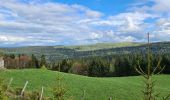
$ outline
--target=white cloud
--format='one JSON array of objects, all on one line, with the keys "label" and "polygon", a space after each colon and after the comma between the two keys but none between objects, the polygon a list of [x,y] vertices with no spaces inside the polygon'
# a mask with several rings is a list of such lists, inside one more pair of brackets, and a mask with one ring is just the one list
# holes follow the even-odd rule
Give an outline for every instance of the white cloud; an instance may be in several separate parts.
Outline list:
[{"label": "white cloud", "polygon": [[[150,21],[151,22],[147,23],[146,28],[142,29],[143,32],[148,31],[146,32],[150,32],[153,35],[152,40],[153,41],[170,41],[170,18],[169,20],[170,14],[170,7],[169,3],[170,5],[170,0],[150,0],[146,1],[143,1],[145,2],[141,1],[142,2],[144,3],[138,6],[133,7],[133,9],[129,9],[132,11],[133,10],[141,12],[149,13],[150,15],[154,16],[155,19],[154,20],[150,20]],[[143,23],[146,24],[146,23],[147,22]],[[148,4],[149,3],[151,4]]]},{"label": "white cloud", "polygon": [[[33,0],[25,1],[26,3],[15,0],[0,0],[0,41],[8,42],[13,43],[25,43],[28,45],[39,45],[37,44],[46,45],[55,45],[64,43],[68,44],[89,43],[101,42],[105,41],[110,42],[133,41],[141,41],[145,40],[145,33],[149,32],[154,33],[156,40],[162,40],[167,37],[169,37],[170,30],[169,25],[169,21],[168,17],[170,16],[169,11],[169,0],[148,0],[154,2],[153,5],[150,6],[145,3],[139,3],[135,5],[129,10],[125,10],[124,12],[113,15],[106,16],[102,13],[77,4],[70,5],[66,4],[50,2],[47,0],[49,2],[38,0]],[[148,18],[153,20],[151,22],[147,22]],[[163,18],[165,14],[167,18]],[[156,38],[156,35],[159,36],[159,38]],[[15,36],[19,35],[19,37]]]},{"label": "white cloud", "polygon": [[170,39],[170,19],[168,18],[160,18],[156,21],[158,22],[155,22],[155,28],[152,33],[153,34],[152,39],[154,41],[169,41]]},{"label": "white cloud", "polygon": [[24,37],[12,36],[4,35],[0,35],[0,41],[3,42],[22,42],[26,40]]},{"label": "white cloud", "polygon": [[170,0],[152,0],[155,4],[152,6],[152,10],[156,12],[170,13],[170,7],[169,3],[170,5]]},{"label": "white cloud", "polygon": [[98,18],[102,16],[102,14],[98,12],[90,10],[87,10],[86,13],[87,16],[94,18]]},{"label": "white cloud", "polygon": [[170,19],[162,18],[158,20],[157,24],[156,24],[158,28],[157,31],[158,33],[162,33],[164,35],[170,35]]},{"label": "white cloud", "polygon": [[119,27],[120,27],[120,30],[126,32],[137,32],[143,30],[143,29],[145,25],[144,19],[145,20],[149,18],[153,18],[155,16],[150,15],[152,14],[137,12],[129,12],[127,13],[122,13],[118,15],[110,17],[112,18],[110,19],[116,20],[122,22]]},{"label": "white cloud", "polygon": [[153,18],[157,17],[153,15],[152,14],[136,12],[128,12],[126,13],[121,13],[117,15],[113,16],[110,16],[108,19],[104,20],[99,19],[97,20],[93,20],[85,19],[80,21],[80,23],[83,23],[92,25],[103,26],[107,26],[118,27],[125,31],[129,32],[138,31],[142,30],[144,24],[146,23],[143,21],[149,18]]},{"label": "white cloud", "polygon": [[102,13],[97,11],[91,10],[89,8],[79,5],[75,4],[71,6],[77,10],[86,12],[85,13],[85,15],[91,18],[100,18],[103,14]]},{"label": "white cloud", "polygon": [[110,38],[110,41],[115,42],[128,42],[137,41],[136,38],[130,35],[122,35],[124,34],[120,35],[119,33],[116,33],[111,30],[106,32],[105,33],[108,38]]},{"label": "white cloud", "polygon": [[[43,43],[45,44],[50,43],[48,44],[52,43],[57,42],[54,40],[61,40],[56,43],[62,43],[62,41],[69,39],[72,37],[73,40],[76,40],[74,35],[76,35],[80,37],[83,37],[83,39],[86,39],[91,36],[87,35],[84,34],[90,34],[94,29],[85,24],[81,24],[77,23],[79,21],[83,19],[88,19],[92,20],[100,18],[102,15],[102,13],[90,9],[76,4],[74,5],[69,5],[65,4],[48,2],[40,3],[34,2],[26,3],[22,3],[15,0],[10,0],[12,1],[0,1],[0,32],[5,34],[7,34],[13,36],[19,34],[22,36],[28,37],[30,36],[34,36],[32,40],[36,42],[36,40]],[[39,41],[41,39],[37,38],[41,36],[43,36],[47,38],[48,39],[42,39],[42,41]],[[26,42],[30,42],[30,38],[27,38]],[[13,41],[10,42],[14,42],[14,39]]]},{"label": "white cloud", "polygon": [[91,39],[98,39],[103,37],[103,35],[99,33],[92,32],[91,35]]},{"label": "white cloud", "polygon": [[135,32],[140,32],[144,30],[147,26],[147,25],[144,21],[149,18],[153,18],[157,17],[152,15],[152,14],[141,12],[143,13],[139,12],[137,12],[133,11],[135,12],[130,12],[122,13],[112,16],[109,17],[105,20],[97,19],[99,20],[89,20],[87,19],[83,20],[82,19],[80,23],[84,23],[86,24],[99,26],[104,27],[104,26],[107,27],[111,27],[116,32],[121,32],[122,34],[126,33]]}]

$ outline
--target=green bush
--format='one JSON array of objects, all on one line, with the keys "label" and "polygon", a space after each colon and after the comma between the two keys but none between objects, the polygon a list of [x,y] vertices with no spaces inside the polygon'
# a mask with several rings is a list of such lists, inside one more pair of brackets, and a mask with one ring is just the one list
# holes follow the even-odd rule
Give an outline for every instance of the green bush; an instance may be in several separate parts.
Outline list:
[{"label": "green bush", "polygon": [[54,99],[57,100],[64,100],[64,97],[67,91],[68,90],[64,87],[67,87],[62,83],[61,79],[62,81],[62,77],[58,74],[58,75],[55,85],[53,87],[55,88],[52,88],[53,92]]},{"label": "green bush", "polygon": [[4,82],[4,79],[2,78],[0,78],[0,100],[8,100],[8,98],[6,94],[7,86]]},{"label": "green bush", "polygon": [[46,70],[47,70],[46,66],[44,64],[41,68],[41,69]]}]

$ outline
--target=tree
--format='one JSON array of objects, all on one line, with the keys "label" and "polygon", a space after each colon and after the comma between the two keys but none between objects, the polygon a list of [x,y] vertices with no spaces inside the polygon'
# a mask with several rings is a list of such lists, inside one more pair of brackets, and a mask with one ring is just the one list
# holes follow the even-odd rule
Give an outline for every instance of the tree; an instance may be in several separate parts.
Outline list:
[{"label": "tree", "polygon": [[47,66],[47,64],[46,60],[45,55],[42,55],[41,57],[40,64],[41,68],[43,66]]},{"label": "tree", "polygon": [[15,57],[15,55],[14,54],[10,54],[10,58],[14,59]]},{"label": "tree", "polygon": [[1,49],[0,52],[0,57],[4,55],[3,51]]},{"label": "tree", "polygon": [[169,56],[163,55],[161,65],[165,65],[165,70],[163,72],[166,74],[170,73],[170,58],[167,57]]},{"label": "tree", "polygon": [[112,60],[110,62],[109,72],[109,76],[115,76],[116,75],[115,71],[116,73],[115,66],[115,61],[116,61],[113,57]]},{"label": "tree", "polygon": [[[23,54],[19,57],[20,67],[21,68],[30,68],[30,64],[29,63],[31,62],[31,58],[28,56],[24,54]],[[14,60],[16,63],[16,58]],[[15,64],[15,63],[14,62],[14,64]]]},{"label": "tree", "polygon": [[65,87],[64,83],[62,81],[62,76],[60,74],[60,72],[59,74],[61,68],[59,63],[58,71],[59,71],[58,73],[57,80],[54,86],[53,87],[53,95],[55,99],[56,100],[64,100],[64,97],[67,91],[67,89]]},{"label": "tree", "polygon": [[41,68],[39,66],[39,62],[35,55],[33,54],[32,53],[31,61],[31,65],[32,67]]},{"label": "tree", "polygon": [[109,69],[110,65],[108,63],[99,59],[93,59],[90,63],[88,69],[88,74],[89,76],[100,77],[105,76],[109,73],[110,67]]},{"label": "tree", "polygon": [[69,72],[70,69],[72,65],[70,61],[69,63],[69,60],[65,59],[61,61],[60,66],[60,71],[65,72]]},{"label": "tree", "polygon": [[126,76],[131,74],[131,69],[132,71],[129,59],[126,57],[120,57],[116,59],[115,68],[116,66],[115,71],[116,69],[116,75],[121,76]]},{"label": "tree", "polygon": [[[154,74],[155,75],[160,74],[163,70],[165,68],[160,66],[161,62],[161,59],[158,60],[157,65],[156,67],[152,67],[152,55],[150,49],[150,43],[149,32],[148,34],[148,44],[147,59],[148,62],[147,69],[145,72],[141,67],[139,63],[140,63],[138,60],[138,66],[136,67],[135,68],[138,73],[142,75],[145,79],[145,85],[146,87],[144,91],[143,92],[144,96],[144,100],[155,100],[157,96],[154,91],[154,82],[152,78]],[[168,99],[169,98],[165,99],[168,100]]]},{"label": "tree", "polygon": [[81,62],[74,62],[69,72],[76,74],[83,75],[87,75],[87,65]]}]

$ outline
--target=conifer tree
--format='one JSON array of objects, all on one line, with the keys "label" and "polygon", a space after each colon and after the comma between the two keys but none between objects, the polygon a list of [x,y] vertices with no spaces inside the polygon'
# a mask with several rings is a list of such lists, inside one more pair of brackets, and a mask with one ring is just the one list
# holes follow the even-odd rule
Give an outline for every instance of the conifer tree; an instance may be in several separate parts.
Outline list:
[{"label": "conifer tree", "polygon": [[53,87],[53,95],[55,99],[56,100],[64,100],[64,97],[67,91],[63,83],[62,82],[62,76],[60,74],[60,69],[61,71],[60,65],[59,63],[59,67],[58,70],[59,72],[58,73],[57,80],[54,86]]},{"label": "conifer tree", "polygon": [[[156,67],[152,67],[152,54],[150,48],[150,35],[148,32],[148,44],[147,59],[147,69],[145,72],[143,69],[140,65],[140,63],[138,60],[138,66],[136,67],[135,68],[137,72],[145,78],[145,90],[143,92],[144,96],[144,100],[155,100],[158,95],[156,94],[155,93],[154,89],[155,83],[154,85],[155,81],[153,79],[153,75],[157,75],[161,73],[164,69],[166,67],[162,67],[160,66],[161,62],[161,59],[158,60],[157,65]],[[169,99],[165,99],[163,100],[167,100]]]},{"label": "conifer tree", "polygon": [[39,64],[38,60],[34,54],[32,54],[31,59],[31,63],[32,67],[34,67],[39,68]]},{"label": "conifer tree", "polygon": [[47,64],[46,59],[44,54],[43,56],[42,54],[40,62],[40,67],[48,65]]}]

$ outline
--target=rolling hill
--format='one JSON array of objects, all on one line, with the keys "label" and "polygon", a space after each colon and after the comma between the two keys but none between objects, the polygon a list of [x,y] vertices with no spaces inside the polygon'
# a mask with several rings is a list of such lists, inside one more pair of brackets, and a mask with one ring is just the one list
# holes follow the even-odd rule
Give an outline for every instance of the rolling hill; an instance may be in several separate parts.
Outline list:
[{"label": "rolling hill", "polygon": [[[41,87],[44,86],[44,92],[46,96],[52,96],[51,89],[53,86],[55,82],[57,75],[59,75],[63,77],[63,82],[68,90],[67,95],[67,97],[71,97],[76,100],[80,100],[84,90],[86,91],[85,95],[85,99],[88,100],[108,100],[109,97],[113,97],[114,100],[139,100],[142,95],[141,91],[143,86],[143,78],[139,76],[128,77],[124,77],[104,78],[95,78],[82,76],[70,74],[63,73],[59,73],[54,71],[35,69],[26,69],[22,70],[8,70],[4,72],[0,73],[0,75],[9,79],[12,77],[14,80],[11,85],[12,88],[21,87],[23,87],[25,82],[29,81],[28,87],[25,89],[29,91],[34,90],[41,91]],[[160,96],[164,96],[169,93],[170,93],[170,75],[161,75],[157,76],[153,76],[156,81],[156,86],[155,90],[159,93],[160,93]]]},{"label": "rolling hill", "polygon": [[123,47],[135,46],[139,46],[145,43],[130,42],[121,42],[119,43],[99,43],[88,45],[83,45],[69,46],[57,46],[54,48],[64,48],[73,49],[77,51],[91,51],[103,49],[117,48],[120,47],[118,48]]},{"label": "rolling hill", "polygon": [[[117,54],[122,54],[137,53],[146,52],[147,48],[147,45],[143,43],[99,43],[97,44],[91,45],[73,46],[43,46],[25,47],[7,48],[1,48],[0,50],[2,50],[6,53],[11,54],[9,53],[18,54],[27,54],[29,55],[34,54],[39,57],[43,54],[46,56],[49,61],[55,61],[59,59],[74,58],[84,57],[95,56],[105,56]],[[156,43],[152,43],[151,50],[155,53],[169,53],[170,51],[170,42],[158,42]]]}]

